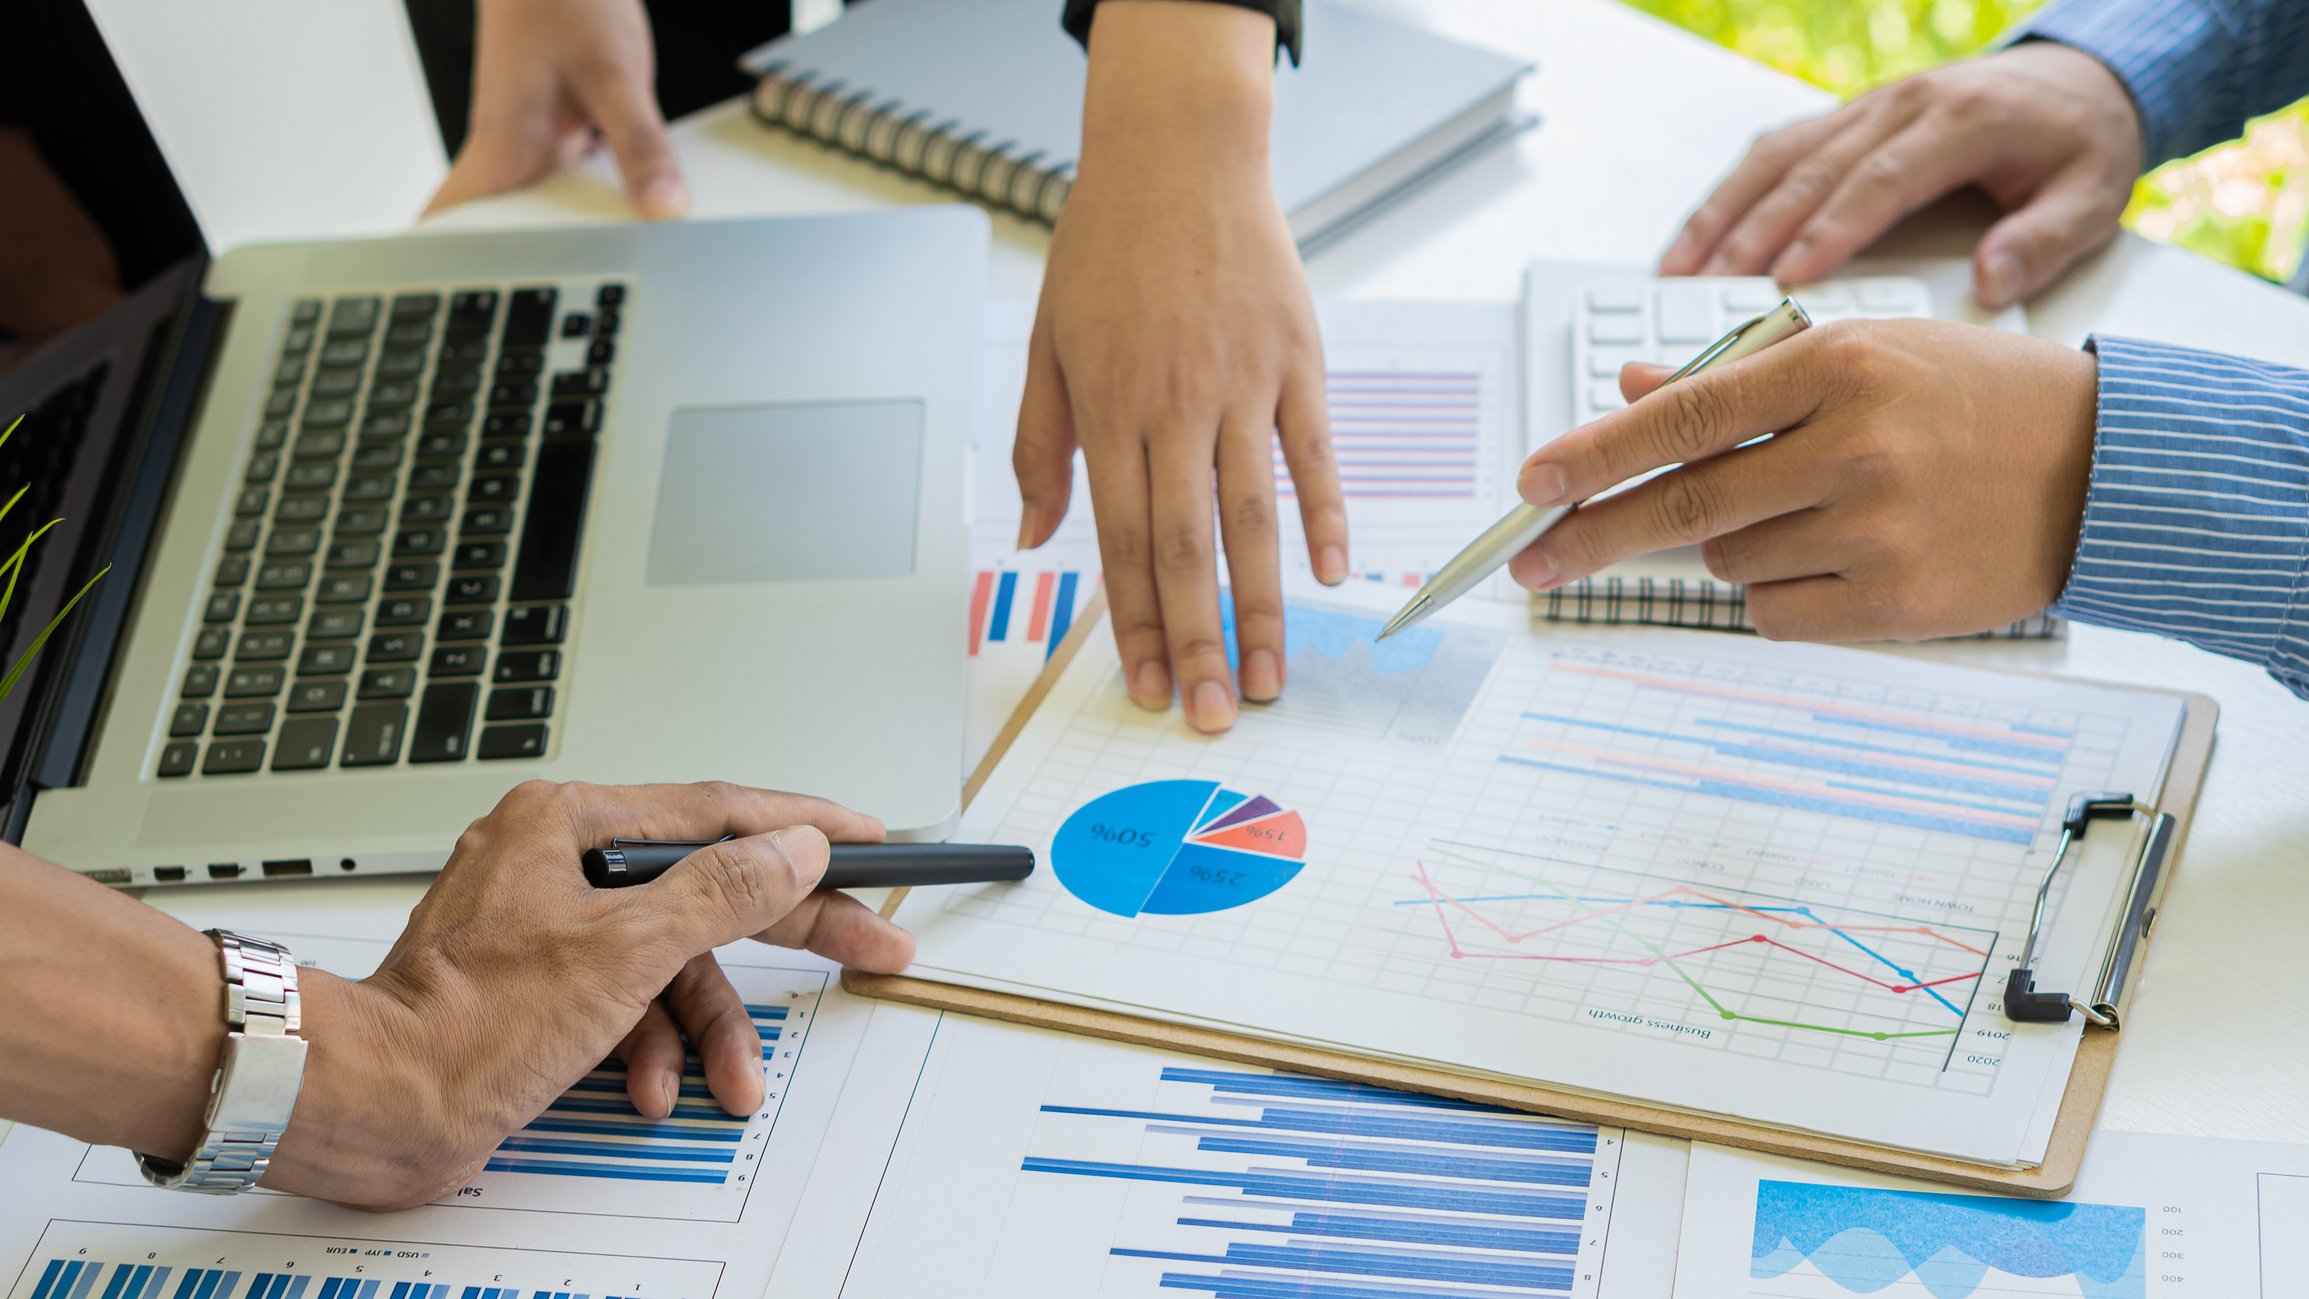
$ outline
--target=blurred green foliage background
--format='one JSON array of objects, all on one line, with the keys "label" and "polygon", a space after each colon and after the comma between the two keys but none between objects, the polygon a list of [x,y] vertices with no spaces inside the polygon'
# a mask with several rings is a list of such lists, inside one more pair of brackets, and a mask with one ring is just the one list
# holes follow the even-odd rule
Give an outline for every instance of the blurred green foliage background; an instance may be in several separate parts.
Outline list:
[{"label": "blurred green foliage background", "polygon": [[[2045,0],[1625,0],[1636,7],[1847,98],[1895,79],[1981,50]],[[2286,280],[2298,266],[2309,231],[2309,99],[2249,124],[2242,138],[2159,168],[2140,180],[2125,219],[2128,226],[2146,237],[2167,241],[2271,279]]]}]

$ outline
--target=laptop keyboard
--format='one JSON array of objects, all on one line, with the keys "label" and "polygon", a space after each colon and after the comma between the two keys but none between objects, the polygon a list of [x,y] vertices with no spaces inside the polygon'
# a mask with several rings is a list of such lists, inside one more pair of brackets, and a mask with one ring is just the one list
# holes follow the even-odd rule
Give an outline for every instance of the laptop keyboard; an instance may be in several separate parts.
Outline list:
[{"label": "laptop keyboard", "polygon": [[170,715],[156,775],[169,778],[543,757],[549,750],[597,434],[616,356],[626,286],[610,282],[569,293],[550,285],[308,299],[294,305],[188,665]]}]

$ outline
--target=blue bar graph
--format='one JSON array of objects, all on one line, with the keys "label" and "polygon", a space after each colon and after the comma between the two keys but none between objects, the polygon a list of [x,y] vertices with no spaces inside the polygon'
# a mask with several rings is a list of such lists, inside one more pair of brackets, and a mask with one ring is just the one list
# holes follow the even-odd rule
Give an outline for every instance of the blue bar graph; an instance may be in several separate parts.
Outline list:
[{"label": "blue bar graph", "polygon": [[[750,1117],[726,1112],[704,1084],[698,1060],[691,1057],[670,1115],[653,1120],[633,1109],[622,1063],[611,1059],[579,1081],[527,1126],[504,1141],[484,1166],[490,1172],[718,1187],[731,1181]],[[746,1006],[767,1056],[785,1039],[793,1011],[785,1004],[748,1002]],[[486,1291],[455,1299],[519,1299],[510,1292],[501,1295]],[[250,1295],[246,1299],[305,1299],[299,1295]],[[384,1299],[443,1299],[439,1296],[394,1294]],[[314,1299],[364,1299],[368,1297],[321,1294]]]},{"label": "blue bar graph", "polygon": [[[243,1272],[227,1269],[185,1269],[173,1293],[181,1299],[594,1299],[589,1293],[524,1291],[517,1287],[406,1282],[383,1283],[376,1279],[283,1272],[257,1272],[242,1286]],[[85,1259],[50,1259],[43,1265],[31,1299],[69,1299],[76,1294],[93,1294],[99,1299],[146,1299],[170,1293],[163,1288],[177,1270],[171,1266],[142,1263],[114,1263]]]},{"label": "blue bar graph", "polygon": [[987,635],[989,641],[999,642],[1007,639],[1011,612],[1015,601],[1018,576],[1017,571],[1007,570],[1001,573]]},{"label": "blue bar graph", "polygon": [[1583,1225],[1603,1190],[1596,1177],[1600,1138],[1597,1129],[1483,1105],[1348,1082],[1248,1071],[1171,1065],[1160,1072],[1161,1108],[1045,1103],[1040,1112],[1059,1122],[1044,1129],[1111,1153],[1123,1147],[1113,1124],[1136,1127],[1138,1159],[1088,1158],[1063,1150],[1038,1150],[1020,1162],[1025,1173],[1179,1187],[1180,1212],[1160,1239],[1120,1240],[1110,1255],[1160,1264],[1159,1287],[1230,1299],[1425,1299],[1438,1295],[1568,1295],[1575,1281]]}]

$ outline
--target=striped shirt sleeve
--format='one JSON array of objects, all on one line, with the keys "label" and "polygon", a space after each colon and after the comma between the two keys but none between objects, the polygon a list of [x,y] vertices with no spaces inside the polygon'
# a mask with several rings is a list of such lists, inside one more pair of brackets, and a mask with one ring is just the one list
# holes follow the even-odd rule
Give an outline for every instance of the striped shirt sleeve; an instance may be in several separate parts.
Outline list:
[{"label": "striped shirt sleeve", "polygon": [[2094,459],[2078,549],[2068,583],[2052,611],[2076,620],[2173,636],[2212,651],[2258,663],[2295,693],[2309,699],[2309,371],[2174,346],[2103,335],[2087,343],[2100,357]]},{"label": "striped shirt sleeve", "polygon": [[2141,120],[2146,166],[2194,153],[2238,134],[2248,118],[2274,110],[2309,92],[2309,0],[2059,0],[2021,27],[2018,38],[2050,39],[2091,54],[2115,72],[2131,94]]}]

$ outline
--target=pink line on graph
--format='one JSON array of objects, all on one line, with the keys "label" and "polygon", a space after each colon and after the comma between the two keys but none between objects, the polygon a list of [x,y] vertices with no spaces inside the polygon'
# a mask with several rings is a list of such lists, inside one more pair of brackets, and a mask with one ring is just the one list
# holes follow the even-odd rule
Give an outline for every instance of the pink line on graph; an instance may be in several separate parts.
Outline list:
[{"label": "pink line on graph", "polygon": [[1613,669],[1558,662],[1554,670],[1625,681],[1669,691],[1771,704],[1817,713],[1879,721],[2040,748],[2048,754],[2064,754],[2069,746],[1998,727],[1976,725],[1758,691],[1708,685]]}]

